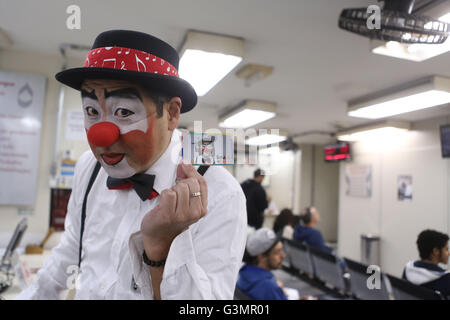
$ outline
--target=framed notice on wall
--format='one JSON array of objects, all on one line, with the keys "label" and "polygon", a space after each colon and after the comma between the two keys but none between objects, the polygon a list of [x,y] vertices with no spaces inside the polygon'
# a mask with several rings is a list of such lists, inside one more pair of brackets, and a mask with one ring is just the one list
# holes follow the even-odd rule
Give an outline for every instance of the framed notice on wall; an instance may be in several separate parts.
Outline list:
[{"label": "framed notice on wall", "polygon": [[36,194],[40,147],[40,138],[42,123],[42,117],[46,85],[46,78],[40,75],[21,73],[6,72],[0,71],[0,189],[0,205],[22,205],[29,206],[34,205]]},{"label": "framed notice on wall", "polygon": [[398,178],[398,200],[401,201],[412,201],[413,191],[412,180],[412,176],[410,175],[399,175]]},{"label": "framed notice on wall", "polygon": [[371,197],[372,189],[372,173],[370,165],[363,165],[347,164],[345,167],[346,194],[346,195],[356,197]]}]

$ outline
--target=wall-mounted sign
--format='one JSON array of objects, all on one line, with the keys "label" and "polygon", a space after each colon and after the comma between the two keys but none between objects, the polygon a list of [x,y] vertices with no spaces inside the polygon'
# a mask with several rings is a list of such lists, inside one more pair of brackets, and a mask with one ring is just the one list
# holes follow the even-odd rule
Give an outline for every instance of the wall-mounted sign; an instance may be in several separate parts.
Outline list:
[{"label": "wall-mounted sign", "polygon": [[42,116],[46,86],[46,78],[40,75],[21,73],[4,72],[0,70],[0,196],[0,205],[24,205],[29,206],[34,205],[35,201],[39,163],[40,143],[40,138],[42,123]]},{"label": "wall-mounted sign", "polygon": [[84,120],[84,115],[82,110],[73,109],[75,110],[67,110],[66,121],[65,139],[71,141],[87,141],[86,133],[85,129]]},{"label": "wall-mounted sign", "polygon": [[371,197],[372,191],[372,174],[370,165],[363,165],[347,164],[345,167],[345,179],[347,188],[346,189],[346,195],[356,197]]},{"label": "wall-mounted sign", "polygon": [[398,193],[397,191],[399,201],[411,201],[412,199],[413,194],[412,181],[412,176],[410,175],[399,175],[398,178]]}]

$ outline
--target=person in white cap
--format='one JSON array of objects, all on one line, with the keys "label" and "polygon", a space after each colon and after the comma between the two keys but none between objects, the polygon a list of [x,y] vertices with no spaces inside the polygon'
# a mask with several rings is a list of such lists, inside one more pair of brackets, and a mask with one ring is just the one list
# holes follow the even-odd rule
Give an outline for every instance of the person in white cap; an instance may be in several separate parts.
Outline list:
[{"label": "person in white cap", "polygon": [[277,269],[281,268],[285,256],[280,239],[276,235],[272,230],[266,228],[262,228],[249,235],[247,242],[246,251],[244,257],[245,265],[239,270],[239,278],[237,283],[237,287],[250,298],[260,300],[287,300],[287,298],[281,287],[280,287],[271,271]]}]

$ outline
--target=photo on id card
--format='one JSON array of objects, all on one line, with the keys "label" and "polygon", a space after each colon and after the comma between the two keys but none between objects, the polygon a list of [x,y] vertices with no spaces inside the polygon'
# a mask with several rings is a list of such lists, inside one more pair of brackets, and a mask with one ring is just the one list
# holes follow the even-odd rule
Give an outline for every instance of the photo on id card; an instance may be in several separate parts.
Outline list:
[{"label": "photo on id card", "polygon": [[234,146],[233,139],[229,135],[223,134],[192,133],[184,133],[182,137],[182,159],[189,162],[193,165],[234,165]]}]

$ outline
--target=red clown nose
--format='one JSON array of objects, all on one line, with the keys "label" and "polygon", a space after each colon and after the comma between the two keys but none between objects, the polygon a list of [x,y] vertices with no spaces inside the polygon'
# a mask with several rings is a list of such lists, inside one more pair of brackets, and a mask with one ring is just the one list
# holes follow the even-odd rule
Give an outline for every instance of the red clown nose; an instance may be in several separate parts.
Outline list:
[{"label": "red clown nose", "polygon": [[120,132],[119,128],[114,124],[110,122],[101,122],[91,126],[87,133],[87,137],[89,142],[94,145],[100,147],[106,147],[111,145],[118,139]]}]

